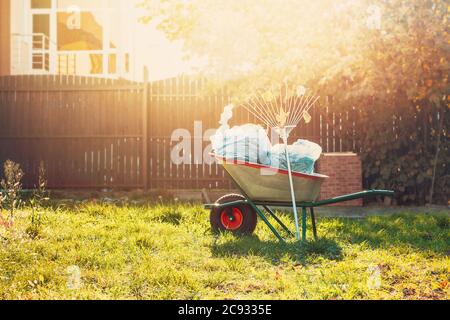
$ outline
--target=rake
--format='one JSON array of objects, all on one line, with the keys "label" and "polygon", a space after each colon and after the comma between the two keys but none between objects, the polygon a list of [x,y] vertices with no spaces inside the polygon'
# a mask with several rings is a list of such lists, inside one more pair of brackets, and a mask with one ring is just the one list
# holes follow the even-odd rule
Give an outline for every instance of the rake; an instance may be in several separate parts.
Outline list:
[{"label": "rake", "polygon": [[287,164],[292,205],[295,221],[297,239],[300,240],[300,232],[298,215],[290,160],[288,149],[288,140],[291,133],[300,123],[303,119],[308,124],[312,118],[308,111],[314,107],[317,102],[319,97],[307,92],[306,87],[299,86],[294,90],[286,84],[279,89],[279,94],[275,95],[271,93],[266,93],[258,92],[248,100],[242,104],[245,109],[268,127],[275,131],[281,138],[285,146],[285,152]]}]

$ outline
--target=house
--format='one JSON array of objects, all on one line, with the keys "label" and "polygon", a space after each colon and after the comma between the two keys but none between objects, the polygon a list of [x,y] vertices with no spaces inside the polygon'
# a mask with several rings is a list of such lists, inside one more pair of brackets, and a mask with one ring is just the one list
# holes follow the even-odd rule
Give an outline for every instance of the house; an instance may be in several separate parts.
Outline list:
[{"label": "house", "polygon": [[0,0],[0,75],[59,74],[133,79],[133,71],[136,67],[134,59],[135,40],[133,29],[136,23],[133,1],[123,0]]}]

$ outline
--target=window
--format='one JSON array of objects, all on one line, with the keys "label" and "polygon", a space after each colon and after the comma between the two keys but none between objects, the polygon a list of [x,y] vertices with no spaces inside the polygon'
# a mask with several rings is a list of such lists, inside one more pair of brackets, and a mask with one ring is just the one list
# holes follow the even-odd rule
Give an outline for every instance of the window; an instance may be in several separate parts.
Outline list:
[{"label": "window", "polygon": [[73,13],[58,12],[57,16],[58,26],[58,50],[66,51],[89,50],[103,50],[103,24],[98,14],[91,12],[81,12],[79,17],[80,23],[75,25],[71,23],[71,19],[73,19]]},{"label": "window", "polygon": [[48,37],[50,33],[50,15],[46,14],[34,14],[33,17],[33,34],[43,34]]},{"label": "window", "polygon": [[35,70],[44,70],[49,71],[49,51],[48,53],[49,45],[50,21],[50,16],[47,14],[32,14],[32,26],[33,30],[32,41],[32,46],[33,50],[32,55],[32,68]]},{"label": "window", "polygon": [[50,9],[51,7],[51,0],[31,0],[31,8],[34,9]]},{"label": "window", "polygon": [[[34,68],[48,70],[49,60],[53,69],[65,74],[75,74],[112,75],[125,72],[129,74],[130,66],[130,58],[129,53],[123,53],[124,43],[129,40],[123,30],[122,11],[128,0],[30,0],[31,6],[33,47],[32,58]],[[56,53],[48,56],[52,52]]]}]

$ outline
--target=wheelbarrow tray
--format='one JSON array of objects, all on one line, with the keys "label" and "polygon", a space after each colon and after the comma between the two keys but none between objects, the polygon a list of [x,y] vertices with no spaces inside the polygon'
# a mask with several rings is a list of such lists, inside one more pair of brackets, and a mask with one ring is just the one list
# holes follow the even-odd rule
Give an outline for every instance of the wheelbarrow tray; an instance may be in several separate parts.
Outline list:
[{"label": "wheelbarrow tray", "polygon": [[[247,197],[257,202],[282,202],[291,203],[292,200],[290,192],[288,172],[289,171],[264,165],[236,160],[225,159],[217,157],[222,166],[231,177],[240,189],[245,193]],[[297,202],[311,202],[316,200],[319,196],[322,184],[329,177],[319,174],[307,174],[293,171],[292,173],[295,196]]]}]

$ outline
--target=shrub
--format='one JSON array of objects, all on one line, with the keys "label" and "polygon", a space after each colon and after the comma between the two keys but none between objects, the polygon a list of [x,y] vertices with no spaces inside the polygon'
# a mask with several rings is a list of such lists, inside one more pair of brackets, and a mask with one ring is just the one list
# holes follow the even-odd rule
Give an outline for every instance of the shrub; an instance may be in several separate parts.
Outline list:
[{"label": "shrub", "polygon": [[30,205],[32,210],[31,215],[31,222],[30,226],[26,229],[26,233],[33,239],[38,237],[41,228],[42,220],[42,208],[46,203],[49,199],[47,195],[47,191],[46,189],[47,185],[47,181],[45,175],[46,173],[44,164],[41,160],[39,168],[38,184],[35,188],[33,195],[30,201]]},{"label": "shrub", "polygon": [[[22,202],[20,193],[22,189],[22,185],[21,181],[24,175],[24,174],[19,165],[8,159],[4,164],[4,179],[2,179],[0,183],[1,189],[1,195],[0,199],[1,211],[6,210],[9,212],[8,222],[8,226],[12,226],[14,219],[14,214],[16,209],[20,206]],[[0,213],[0,217],[4,224],[4,220]]]}]

